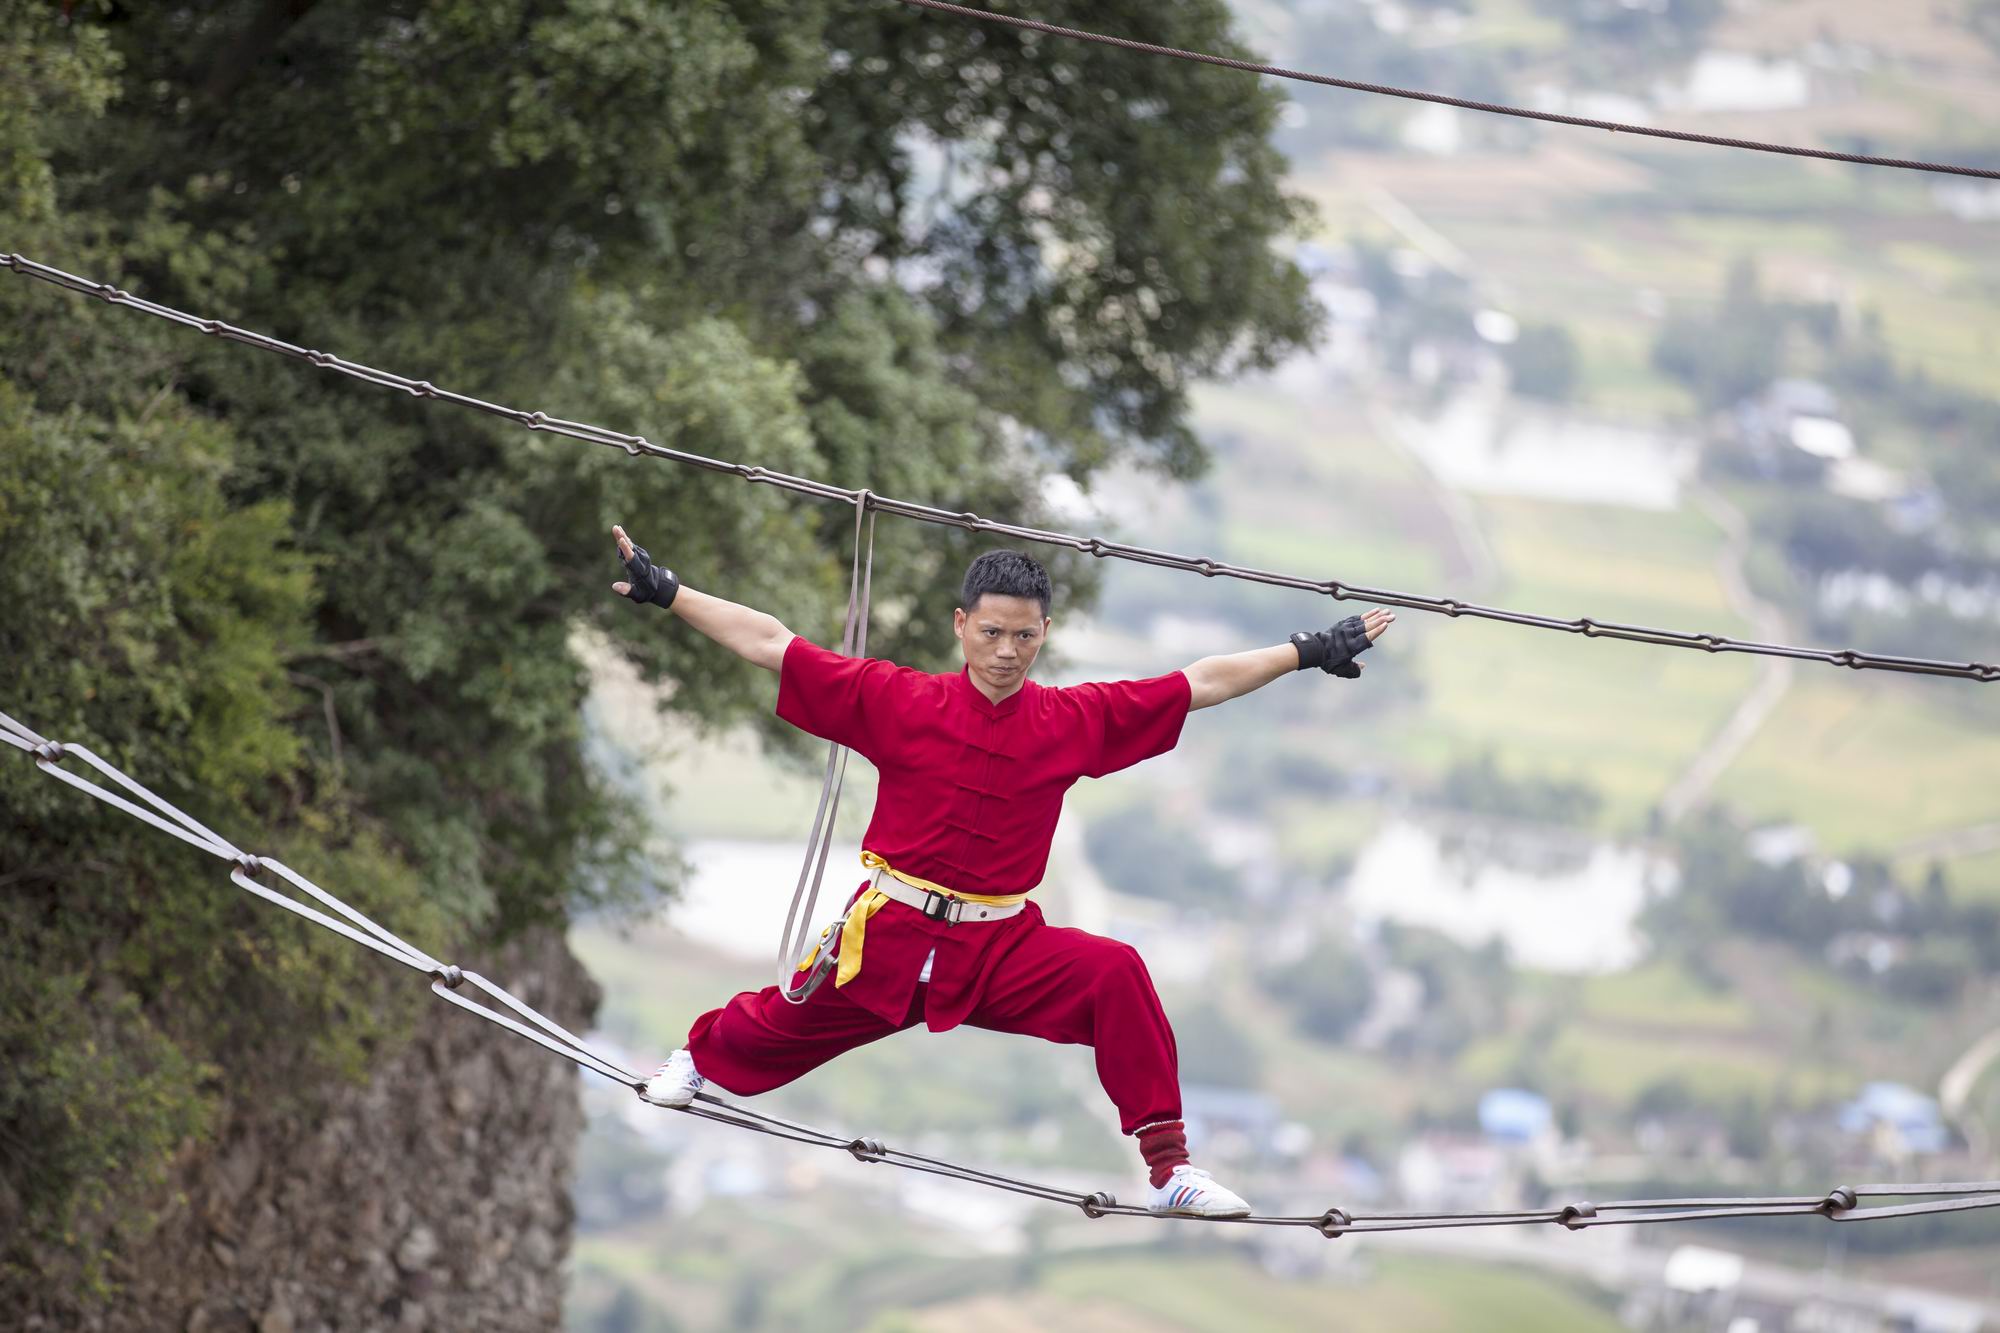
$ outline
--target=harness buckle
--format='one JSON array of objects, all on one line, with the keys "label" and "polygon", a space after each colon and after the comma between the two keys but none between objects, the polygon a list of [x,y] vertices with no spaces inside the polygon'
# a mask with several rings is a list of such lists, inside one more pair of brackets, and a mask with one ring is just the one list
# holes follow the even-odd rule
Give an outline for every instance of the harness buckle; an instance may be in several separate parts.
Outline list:
[{"label": "harness buckle", "polygon": [[955,924],[951,914],[951,908],[954,900],[946,895],[928,891],[921,911],[928,920],[943,922],[947,924]]}]

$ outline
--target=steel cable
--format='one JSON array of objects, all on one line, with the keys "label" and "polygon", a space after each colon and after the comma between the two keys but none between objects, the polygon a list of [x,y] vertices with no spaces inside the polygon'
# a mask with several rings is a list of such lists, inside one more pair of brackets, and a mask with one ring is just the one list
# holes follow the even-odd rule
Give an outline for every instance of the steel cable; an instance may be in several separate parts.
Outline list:
[{"label": "steel cable", "polygon": [[1717,653],[1738,653],[1820,662],[1836,666],[1958,678],[1987,683],[2000,679],[2000,665],[1765,643],[1712,633],[1693,633],[1583,617],[1566,619],[1333,580],[1313,579],[1106,540],[999,521],[796,476],[759,466],[709,458],[602,427],[492,403],[214,320],[201,318],[136,296],[109,283],[94,282],[13,253],[3,253],[0,265],[18,274],[146,313],[206,334],[284,355],[356,379],[424,398],[466,406],[544,432],[666,460],[818,498],[944,526],[1070,549],[1086,554],[1352,600],[1599,638]]},{"label": "steel cable", "polygon": [[[47,739],[12,717],[0,712],[0,741],[32,756],[37,769],[231,864],[232,884],[429,977],[435,995],[614,1082],[642,1092],[646,1081],[482,975],[440,962],[278,861],[242,851],[86,748]],[[1236,1219],[1179,1219],[1312,1229],[1325,1236],[1474,1227],[1555,1224],[1570,1229],[1728,1218],[1818,1215],[1832,1221],[1851,1222],[2000,1207],[2000,1181],[1878,1184],[1836,1188],[1823,1195],[1638,1200],[1468,1213],[1353,1213],[1334,1207],[1315,1215],[1257,1215]],[[1167,1217],[1117,1200],[1111,1193],[1078,1191],[890,1147],[877,1138],[843,1136],[743,1107],[704,1092],[682,1110],[693,1117],[797,1143],[845,1152],[861,1163],[878,1163],[1078,1208],[1087,1216]],[[59,766],[70,757],[80,758],[148,806],[150,811],[96,783],[66,772]],[[344,919],[329,915],[249,878],[268,870]],[[468,982],[511,1013],[466,998],[459,990]],[[1919,1202],[1860,1207],[1862,1198],[1917,1198]]]},{"label": "steel cable", "polygon": [[937,0],[897,0],[902,4],[981,22],[1138,52],[1367,94],[1431,103],[1483,113],[1712,146],[1853,164],[1995,180],[2000,180],[2000,170],[1854,153],[1713,135],[1556,113],[1334,77],[1092,32]]}]

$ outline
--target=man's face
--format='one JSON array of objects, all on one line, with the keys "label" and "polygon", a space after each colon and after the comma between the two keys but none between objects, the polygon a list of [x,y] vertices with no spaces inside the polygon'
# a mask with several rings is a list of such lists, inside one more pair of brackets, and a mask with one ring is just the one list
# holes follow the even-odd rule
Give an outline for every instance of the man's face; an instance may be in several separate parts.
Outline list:
[{"label": "man's face", "polygon": [[1043,614],[1037,600],[989,593],[979,597],[972,609],[956,609],[953,623],[971,673],[993,690],[1009,693],[1022,682],[1042,645],[1051,622]]}]

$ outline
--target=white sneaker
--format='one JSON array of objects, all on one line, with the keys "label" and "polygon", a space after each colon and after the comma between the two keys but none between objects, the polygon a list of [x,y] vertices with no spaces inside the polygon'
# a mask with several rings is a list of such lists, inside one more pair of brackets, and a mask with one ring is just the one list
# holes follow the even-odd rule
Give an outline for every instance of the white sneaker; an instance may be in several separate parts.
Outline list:
[{"label": "white sneaker", "polygon": [[1248,1216],[1251,1210],[1247,1202],[1236,1194],[1214,1182],[1207,1171],[1183,1164],[1175,1167],[1169,1179],[1162,1185],[1150,1189],[1147,1206],[1152,1213],[1195,1217],[1234,1218]]},{"label": "white sneaker", "polygon": [[690,1053],[684,1048],[674,1052],[645,1083],[639,1091],[640,1099],[656,1105],[675,1108],[687,1106],[707,1082],[696,1070]]}]

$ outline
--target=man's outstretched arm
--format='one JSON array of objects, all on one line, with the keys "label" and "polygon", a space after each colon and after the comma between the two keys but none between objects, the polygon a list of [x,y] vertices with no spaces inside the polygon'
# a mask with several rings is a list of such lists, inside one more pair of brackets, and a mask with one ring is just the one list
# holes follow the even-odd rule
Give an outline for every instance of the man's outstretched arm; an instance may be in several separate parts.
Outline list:
[{"label": "man's outstretched arm", "polygon": [[[1183,670],[1191,690],[1190,711],[1209,707],[1248,694],[1291,672],[1325,664],[1328,651],[1340,651],[1337,642],[1327,642],[1339,634],[1339,625],[1321,635],[1302,635],[1285,644],[1201,659]],[[1364,650],[1394,621],[1394,614],[1378,607],[1358,618],[1365,639],[1360,646],[1351,648],[1340,661],[1358,674],[1363,664],[1352,659],[1354,653]]]},{"label": "man's outstretched arm", "polygon": [[[777,673],[794,634],[772,615],[676,584],[666,608],[697,631],[752,664]],[[621,526],[612,528],[620,559],[630,565],[636,550]],[[630,598],[634,584],[622,581],[612,584],[613,592]]]}]

